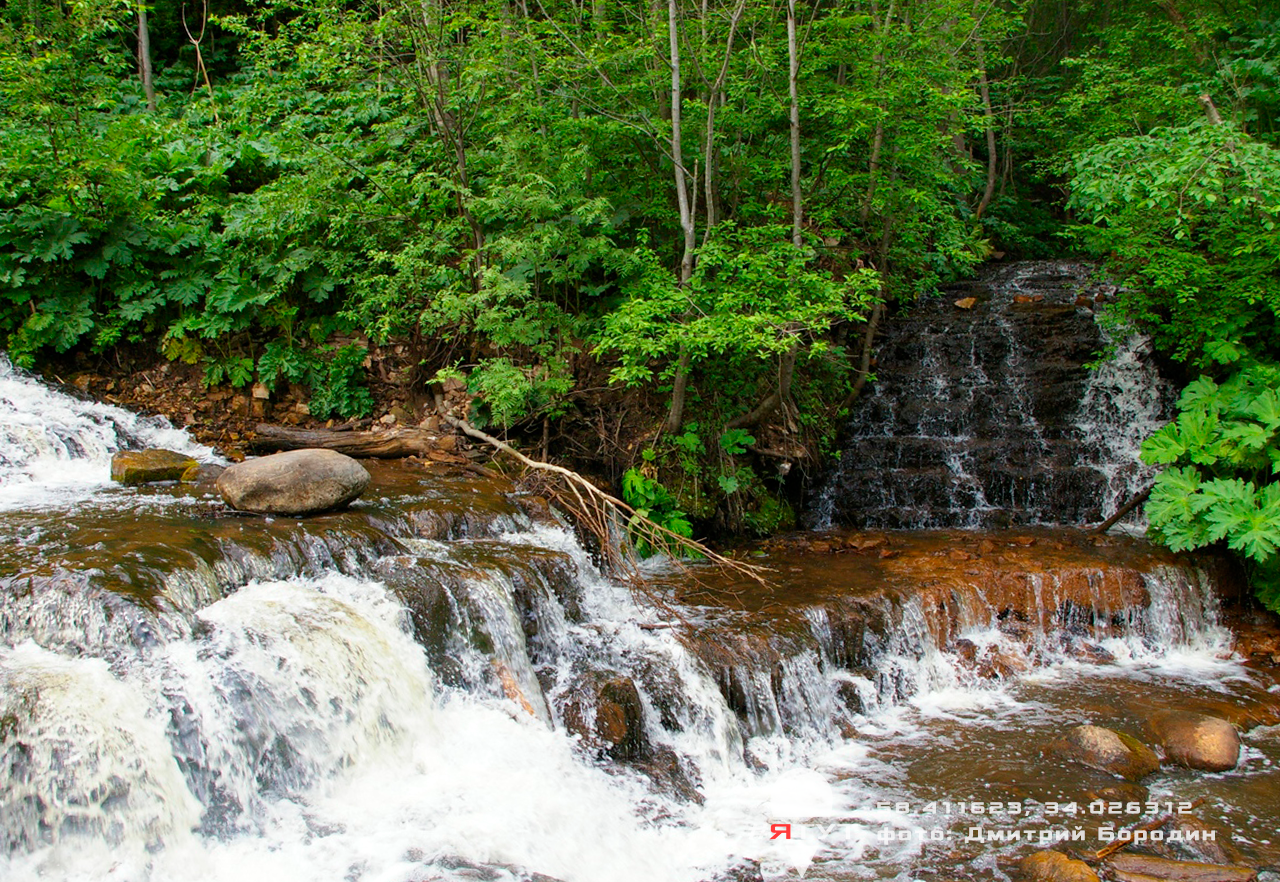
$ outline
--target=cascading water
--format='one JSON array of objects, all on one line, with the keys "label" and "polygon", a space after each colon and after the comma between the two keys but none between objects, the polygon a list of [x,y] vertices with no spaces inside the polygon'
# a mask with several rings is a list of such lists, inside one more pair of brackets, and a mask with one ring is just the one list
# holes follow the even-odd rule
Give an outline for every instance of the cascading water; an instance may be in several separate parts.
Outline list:
[{"label": "cascading water", "polygon": [[[950,832],[897,802],[924,796],[945,777],[948,797],[977,796],[1006,770],[972,751],[1019,736],[1007,753],[1027,762],[1027,731],[1054,732],[1056,707],[1076,715],[1082,691],[1120,697],[1135,687],[1194,701],[1211,675],[1238,677],[1237,694],[1260,693],[1230,661],[1206,575],[1126,539],[1100,547],[1048,537],[872,539],[863,551],[828,555],[770,552],[774,586],[740,585],[718,573],[654,572],[661,610],[601,573],[571,531],[509,488],[407,466],[374,466],[375,488],[351,510],[304,520],[231,516],[203,489],[107,490],[12,509],[0,522],[0,878],[15,879],[529,880],[682,882],[795,878],[816,863],[827,880],[886,878],[953,864],[961,877],[992,878],[990,850],[967,856],[929,851],[915,832]],[[1280,751],[1259,740],[1241,780],[1253,780]],[[52,397],[50,406],[64,424],[96,406]],[[963,753],[942,771],[929,765],[939,751]],[[1089,713],[1122,713],[1109,697]],[[101,426],[87,417],[81,431],[94,438]]]},{"label": "cascading water", "polygon": [[13,367],[7,356],[0,352],[0,510],[28,506],[36,502],[70,498],[108,483],[110,456],[118,450],[134,447],[161,447],[185,453],[205,462],[216,459],[209,448],[193,443],[184,431],[176,430],[164,419],[141,417],[120,407],[80,400],[52,389]]},{"label": "cascading water", "polygon": [[[878,351],[877,377],[846,428],[844,452],[815,500],[812,527],[843,525],[865,528],[988,528],[1030,524],[1083,524],[1100,522],[1140,489],[1151,474],[1137,459],[1140,442],[1170,417],[1175,390],[1158,376],[1143,337],[1114,342],[1094,320],[1095,299],[1105,293],[1088,265],[1063,262],[1029,262],[996,268],[947,298],[922,304],[888,324]],[[971,296],[976,302],[967,310],[953,305],[955,294]],[[1115,351],[1096,368],[1088,368],[1109,348]]]}]

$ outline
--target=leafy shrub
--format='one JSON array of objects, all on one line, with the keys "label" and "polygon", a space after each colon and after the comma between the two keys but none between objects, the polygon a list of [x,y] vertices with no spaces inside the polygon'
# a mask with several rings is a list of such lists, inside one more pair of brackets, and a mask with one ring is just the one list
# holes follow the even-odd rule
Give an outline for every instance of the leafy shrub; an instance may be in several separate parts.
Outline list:
[{"label": "leafy shrub", "polygon": [[1251,581],[1258,598],[1270,609],[1280,612],[1280,562],[1276,554],[1280,544],[1280,365],[1252,363],[1221,384],[1203,376],[1189,385],[1180,397],[1178,418],[1143,443],[1143,460],[1149,463],[1171,466],[1158,475],[1146,508],[1152,536],[1176,550],[1190,550],[1223,541],[1250,564]]},{"label": "leafy shrub", "polygon": [[312,393],[309,404],[312,415],[320,419],[326,419],[334,415],[349,418],[365,416],[371,412],[374,404],[373,397],[364,384],[364,361],[368,351],[360,345],[350,344],[335,350],[317,373],[312,386]]},{"label": "leafy shrub", "polygon": [[[638,517],[646,518],[685,538],[691,538],[693,533],[692,526],[685,513],[678,508],[673,498],[666,488],[656,480],[633,468],[624,473],[622,483],[623,500],[635,510]],[[636,545],[637,552],[642,556],[651,556],[656,550],[636,531],[637,519],[633,518],[628,525]]]}]

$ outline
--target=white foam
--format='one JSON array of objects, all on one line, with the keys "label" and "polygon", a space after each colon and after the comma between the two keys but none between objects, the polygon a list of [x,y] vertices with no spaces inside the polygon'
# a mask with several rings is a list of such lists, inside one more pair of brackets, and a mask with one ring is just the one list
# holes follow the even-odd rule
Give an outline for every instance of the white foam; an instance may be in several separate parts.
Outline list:
[{"label": "white foam", "polygon": [[212,449],[195,443],[185,431],[173,427],[163,418],[143,417],[120,407],[79,399],[45,385],[14,367],[0,352],[0,509],[63,507],[85,498],[110,483],[110,459],[114,452],[132,447],[159,447],[183,453],[205,462],[218,461]]}]

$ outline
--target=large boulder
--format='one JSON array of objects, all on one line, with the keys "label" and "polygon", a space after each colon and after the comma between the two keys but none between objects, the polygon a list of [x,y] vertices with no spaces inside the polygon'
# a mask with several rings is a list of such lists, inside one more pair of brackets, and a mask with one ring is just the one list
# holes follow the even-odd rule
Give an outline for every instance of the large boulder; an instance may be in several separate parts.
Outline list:
[{"label": "large boulder", "polygon": [[119,451],[113,455],[111,463],[111,480],[127,485],[137,485],[156,482],[181,480],[185,472],[200,465],[198,461],[187,455],[164,449],[149,449],[138,451]]},{"label": "large boulder", "polygon": [[1148,722],[1148,728],[1154,741],[1163,748],[1167,760],[1184,767],[1214,772],[1226,771],[1235,768],[1239,760],[1241,745],[1239,735],[1235,727],[1226,720],[1190,711],[1166,710],[1155,713]]},{"label": "large boulder", "polygon": [[343,507],[361,495],[370,481],[370,474],[354,459],[334,451],[319,449],[306,449],[279,453],[233,465],[225,470],[217,479],[217,489],[228,505],[237,510],[269,514],[306,515]]},{"label": "large boulder", "polygon": [[1159,759],[1152,749],[1131,736],[1098,726],[1080,724],[1049,745],[1047,752],[1060,758],[1121,777],[1135,782],[1159,769]]}]

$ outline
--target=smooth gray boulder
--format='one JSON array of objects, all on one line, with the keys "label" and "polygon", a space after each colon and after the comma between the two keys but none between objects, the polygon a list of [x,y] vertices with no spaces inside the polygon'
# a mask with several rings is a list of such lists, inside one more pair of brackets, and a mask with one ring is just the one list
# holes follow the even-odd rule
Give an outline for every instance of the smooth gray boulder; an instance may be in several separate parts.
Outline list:
[{"label": "smooth gray boulder", "polygon": [[369,485],[370,475],[355,459],[334,451],[322,449],[305,449],[279,453],[229,466],[217,479],[217,489],[228,505],[237,510],[267,514],[308,515],[343,507],[358,497]]}]

